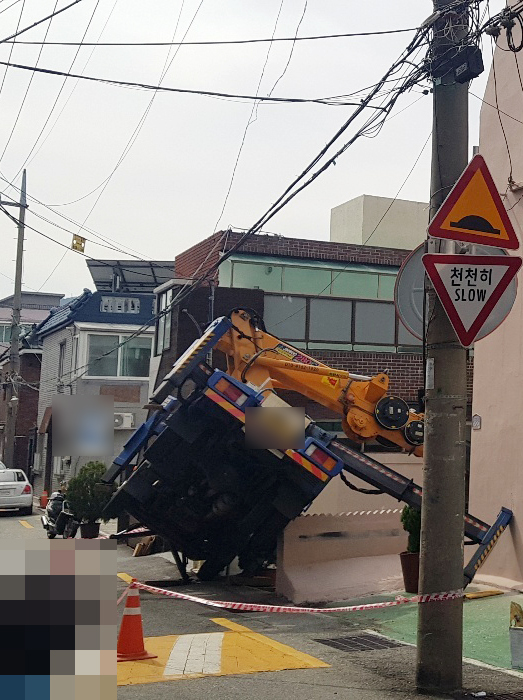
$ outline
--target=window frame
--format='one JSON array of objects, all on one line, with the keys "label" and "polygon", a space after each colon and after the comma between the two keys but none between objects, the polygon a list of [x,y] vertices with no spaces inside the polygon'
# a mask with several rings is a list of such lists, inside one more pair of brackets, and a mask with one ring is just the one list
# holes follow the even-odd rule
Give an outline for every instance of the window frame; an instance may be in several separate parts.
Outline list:
[{"label": "window frame", "polygon": [[[149,334],[141,334],[134,337],[138,338],[145,338],[150,340],[149,373],[147,376],[126,376],[119,374],[121,366],[121,360],[122,342],[127,338],[134,335],[131,332],[126,333],[116,332],[107,333],[92,331],[87,331],[86,336],[86,358],[87,370],[83,377],[87,379],[102,380],[122,380],[126,381],[149,380],[150,369],[150,365],[152,357],[153,347],[153,342],[154,338]],[[90,340],[91,336],[116,336],[118,339],[118,347],[115,349],[117,353],[117,370],[118,374],[114,375],[93,375],[89,374],[90,368],[89,366],[95,362],[89,360],[90,346]]]},{"label": "window frame", "polygon": [[60,383],[65,374],[65,361],[67,346],[67,340],[65,339],[59,343],[58,356],[58,379]]},{"label": "window frame", "polygon": [[[266,292],[263,297],[286,297],[291,296],[303,298],[306,304],[305,323],[305,339],[292,338],[279,335],[275,328],[275,335],[292,344],[301,343],[304,349],[310,349],[310,351],[319,351],[318,344],[325,343],[325,349],[333,349],[337,347],[340,351],[353,352],[381,352],[392,352],[400,354],[420,354],[422,345],[399,343],[399,327],[402,322],[395,312],[394,329],[394,339],[393,344],[389,342],[377,343],[360,343],[355,340],[356,304],[383,304],[394,307],[394,302],[386,299],[372,299],[296,294],[295,295]],[[351,318],[350,341],[340,341],[329,339],[323,339],[311,338],[310,331],[311,303],[315,299],[341,301],[351,305]],[[368,345],[374,349],[364,350],[356,349],[362,345]],[[271,333],[270,326],[267,331]],[[394,349],[390,350],[393,345]]]}]

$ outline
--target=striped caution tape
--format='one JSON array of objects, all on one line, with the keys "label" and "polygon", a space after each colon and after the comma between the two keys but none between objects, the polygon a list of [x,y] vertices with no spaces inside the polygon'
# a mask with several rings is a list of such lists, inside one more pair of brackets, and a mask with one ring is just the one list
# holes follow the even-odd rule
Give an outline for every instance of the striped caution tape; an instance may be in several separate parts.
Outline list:
[{"label": "striped caution tape", "polygon": [[147,585],[135,580],[129,588],[138,588],[153,593],[184,600],[216,608],[271,613],[302,613],[310,614],[332,612],[353,612],[386,608],[408,603],[422,603],[458,599],[464,596],[463,589],[442,593],[422,594],[409,598],[398,596],[395,600],[368,604],[345,606],[341,607],[319,608],[272,605],[222,601],[211,601],[194,596]]},{"label": "striped caution tape", "polygon": [[129,584],[120,597],[117,601],[117,606],[118,606],[129,592],[131,588],[131,584]]}]

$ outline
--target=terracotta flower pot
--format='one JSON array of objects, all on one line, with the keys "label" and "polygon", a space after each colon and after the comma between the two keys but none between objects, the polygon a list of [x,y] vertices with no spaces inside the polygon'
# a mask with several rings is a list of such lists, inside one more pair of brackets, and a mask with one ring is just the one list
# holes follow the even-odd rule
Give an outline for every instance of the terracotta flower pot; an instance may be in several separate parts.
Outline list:
[{"label": "terracotta flower pot", "polygon": [[99,534],[100,524],[98,521],[93,523],[83,523],[80,525],[81,535],[82,538],[87,539],[97,538]]},{"label": "terracotta flower pot", "polygon": [[404,581],[404,588],[406,592],[415,594],[418,593],[419,581],[419,553],[403,552],[400,554],[400,558]]}]

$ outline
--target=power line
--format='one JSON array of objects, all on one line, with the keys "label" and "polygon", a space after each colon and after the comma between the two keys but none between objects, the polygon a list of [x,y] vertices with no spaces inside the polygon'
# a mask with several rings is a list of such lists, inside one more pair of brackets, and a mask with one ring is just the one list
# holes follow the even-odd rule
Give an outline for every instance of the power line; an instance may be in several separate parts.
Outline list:
[{"label": "power line", "polygon": [[484,99],[473,93],[469,91],[469,94],[477,99],[481,102],[494,109],[500,113],[517,122],[523,125],[523,121],[506,112],[500,109],[494,105],[488,102]]},{"label": "power line", "polygon": [[[155,90],[148,104],[117,162],[111,173],[97,189],[102,188],[91,208],[84,219],[77,233],[83,230],[87,221],[91,215],[115,173],[130,152],[140,133],[151,110],[158,91]],[[170,48],[160,75],[159,87],[173,63],[180,50],[181,45],[179,45],[169,62],[170,52]],[[195,11],[182,39],[182,42],[189,32],[205,0],[201,0]],[[184,0],[182,1],[173,35],[173,39],[177,32],[184,5]]]},{"label": "power line", "polygon": [[[182,94],[191,94],[205,96],[240,99],[258,101],[288,103],[306,103],[332,105],[333,104],[347,106],[355,106],[359,103],[342,101],[338,98],[329,97],[321,98],[298,98],[266,97],[247,95],[242,95],[213,91],[184,89],[180,88],[166,87],[159,85],[153,85],[142,83],[90,76],[25,65],[8,62],[0,61],[0,65],[3,65],[23,70],[33,71],[44,74],[62,76],[127,88],[139,88],[145,90],[151,90],[159,92],[170,92]],[[376,110],[381,108],[374,107]]]},{"label": "power line", "polygon": [[[252,105],[251,111],[248,118],[236,157],[231,176],[222,207],[213,230],[217,230],[220,221],[223,215],[231,192],[241,155],[246,139],[249,128],[254,121],[252,118],[255,112],[258,102],[254,101]],[[273,45],[272,41],[269,45],[261,71],[256,90],[256,97],[258,95]],[[274,26],[272,36],[274,37],[283,6],[284,0],[281,0]]]},{"label": "power line", "polygon": [[[56,126],[73,95],[80,81],[76,81],[72,90],[71,90],[52,125],[51,125],[44,138],[42,139],[37,147],[37,143],[45,128],[49,120],[46,121],[36,142],[34,152],[28,156],[26,162],[27,164],[31,163],[40,151],[46,142]],[[115,0],[113,5],[110,11],[98,37],[99,40],[103,35],[116,7],[118,0]],[[90,62],[94,53],[96,50],[96,45],[91,51],[88,58],[83,67],[82,72],[83,73]],[[50,118],[56,105],[55,103],[48,118]],[[71,65],[71,69],[75,61],[78,54],[78,51]],[[57,103],[60,94],[56,97],[56,101]],[[86,37],[87,29],[83,36]]]},{"label": "power line", "polygon": [[35,22],[29,26],[21,30],[18,30],[13,34],[9,36],[4,39],[0,40],[0,44],[8,42],[14,39],[24,33],[48,20],[49,20],[81,2],[83,0],[75,0],[59,10],[55,11],[49,15]]},{"label": "power line", "polygon": [[[23,0],[22,7],[19,16],[17,24],[16,31],[18,31],[22,18],[25,6],[25,0]],[[2,81],[0,87],[0,93],[2,92],[6,78],[9,69],[7,66],[3,74]],[[10,61],[13,53],[14,48],[14,44],[12,44],[9,52],[8,61]]]},{"label": "power line", "polygon": [[[11,141],[25,103],[31,86],[36,73],[32,73],[29,80],[28,84],[12,128],[1,155],[0,156],[0,161],[2,160]],[[42,43],[36,59],[36,66],[38,66],[44,47]],[[45,30],[44,41],[47,36],[52,24],[52,19],[51,19]],[[56,10],[59,0],[55,0],[54,10]],[[14,42],[11,47],[14,48]],[[7,68],[4,77],[7,73]]]},{"label": "power line", "polygon": [[[26,158],[13,178],[14,181],[22,171],[29,160],[37,145],[55,109],[66,83],[67,76],[62,83],[49,113],[43,125]],[[93,20],[98,7],[100,0],[96,0],[95,6],[92,12],[86,28],[83,34],[82,42],[85,38]],[[79,45],[71,62],[69,70],[71,70],[80,52],[81,45]],[[35,66],[35,72],[40,72],[39,68]],[[49,17],[53,17],[59,13],[55,13]],[[82,0],[76,0],[75,4]]]},{"label": "power line", "polygon": [[15,0],[12,4],[2,10],[0,10],[0,14],[4,13],[5,12],[15,5],[22,1],[23,0]]},{"label": "power line", "polygon": [[[82,46],[117,47],[141,47],[186,46],[240,45],[246,44],[277,42],[286,42],[307,41],[331,39],[374,36],[385,35],[417,31],[417,28],[405,28],[401,29],[397,29],[378,31],[306,36],[302,37],[286,37],[232,40],[216,41],[170,42],[83,42]],[[14,43],[25,45],[38,45],[42,43],[52,46],[77,46],[79,42],[62,42],[54,41],[50,42],[34,41],[17,41]]]}]

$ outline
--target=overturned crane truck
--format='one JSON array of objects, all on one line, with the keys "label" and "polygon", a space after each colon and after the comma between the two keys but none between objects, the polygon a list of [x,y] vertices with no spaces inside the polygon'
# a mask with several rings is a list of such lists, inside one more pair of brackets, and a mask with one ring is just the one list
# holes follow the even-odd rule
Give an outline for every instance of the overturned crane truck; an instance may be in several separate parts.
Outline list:
[{"label": "overturned crane truck", "polygon": [[[202,581],[215,577],[237,556],[242,570],[251,573],[273,556],[278,536],[289,521],[300,515],[334,477],[340,476],[347,484],[347,473],[420,510],[423,490],[407,478],[354,449],[344,445],[305,416],[304,442],[298,447],[275,449],[253,448],[245,439],[245,422],[249,408],[275,408],[290,407],[277,394],[277,389],[292,389],[342,415],[343,430],[352,441],[360,443],[373,439],[421,456],[423,449],[423,415],[414,412],[402,399],[388,395],[388,374],[366,377],[331,368],[266,332],[262,319],[251,309],[236,309],[227,316],[215,320],[178,360],[151,397],[156,409],[130,439],[102,480],[111,485],[121,473],[138,460],[131,474],[118,488],[105,510],[106,518],[126,512],[168,541],[178,562],[180,552],[188,559],[205,561],[197,574]],[[479,545],[464,572],[464,586],[469,583],[510,521],[513,512],[503,507],[495,523],[491,526],[467,514],[465,518],[466,543]],[[227,372],[212,368],[207,361],[211,351],[223,351],[227,364]]]}]

